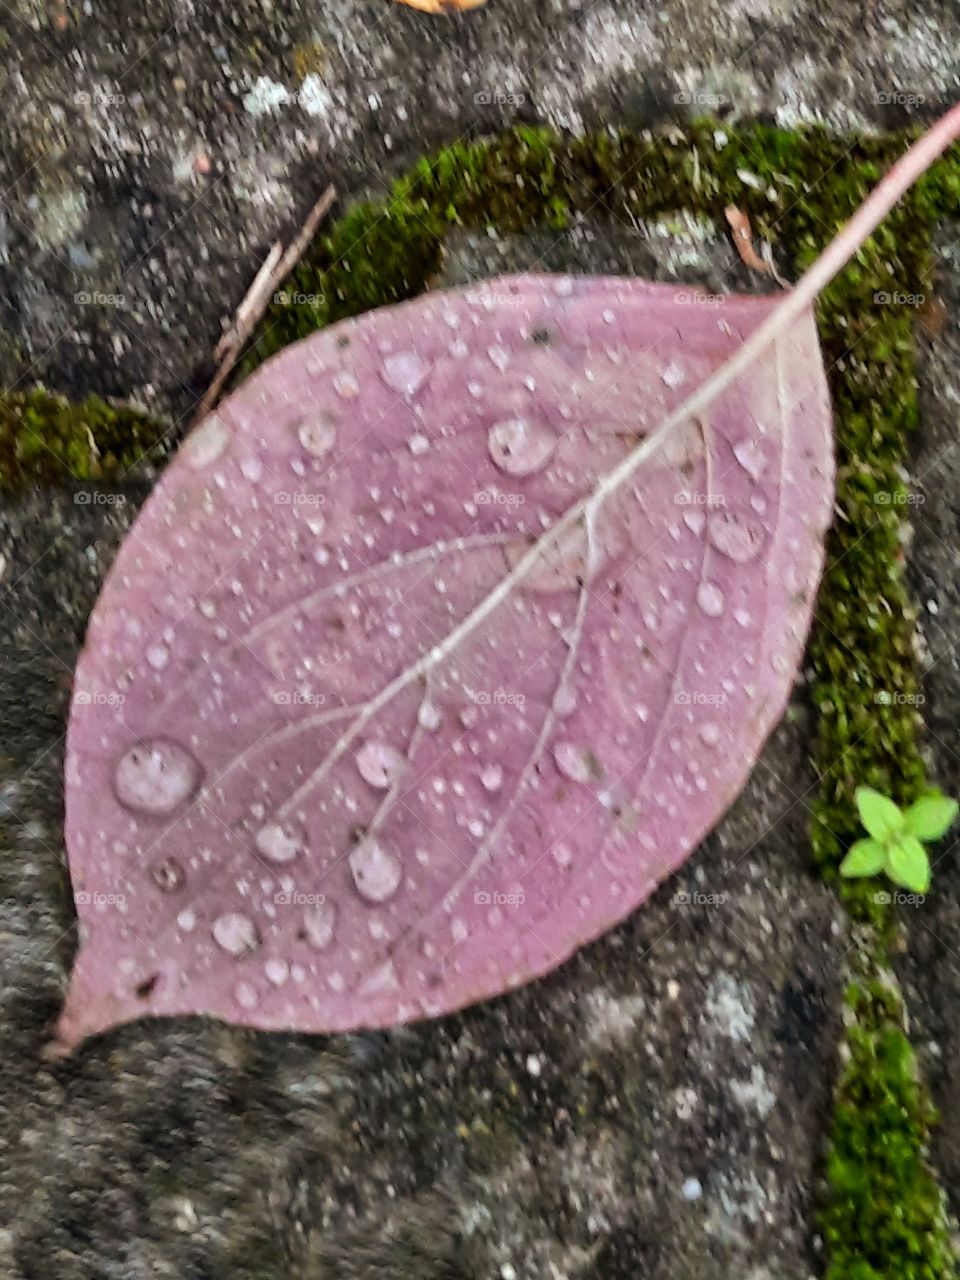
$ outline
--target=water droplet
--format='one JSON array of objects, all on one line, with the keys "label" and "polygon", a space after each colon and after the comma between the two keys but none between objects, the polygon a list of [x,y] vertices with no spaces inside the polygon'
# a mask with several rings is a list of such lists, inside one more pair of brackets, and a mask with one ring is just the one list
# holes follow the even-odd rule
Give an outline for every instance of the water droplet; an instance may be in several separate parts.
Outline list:
[{"label": "water droplet", "polygon": [[750,625],[751,620],[751,616],[747,610],[741,608],[735,609],[733,615],[736,622],[742,627],[746,627]]},{"label": "water droplet", "polygon": [[553,433],[547,428],[524,419],[511,419],[497,423],[491,428],[488,438],[488,450],[495,465],[508,474],[515,476],[524,476],[537,471],[546,465],[556,446],[557,440]]},{"label": "water droplet", "polygon": [[682,366],[677,361],[670,360],[661,372],[662,381],[670,388],[675,388],[683,384],[686,379],[686,374]]},{"label": "water droplet", "polygon": [[335,424],[332,419],[326,416],[321,416],[304,422],[298,427],[297,436],[302,447],[314,457],[323,457],[334,445],[337,433]]},{"label": "water droplet", "polygon": [[168,739],[159,738],[135,745],[120,758],[115,771],[114,784],[117,798],[129,809],[155,816],[164,816],[171,813],[196,791],[202,776],[202,769],[196,758],[184,747]]},{"label": "water droplet", "polygon": [[270,861],[279,864],[290,862],[305,851],[306,845],[306,834],[301,824],[294,821],[270,822],[259,830],[255,839],[256,849]]},{"label": "water droplet", "polygon": [[499,765],[494,764],[486,767],[481,774],[481,784],[488,791],[493,792],[497,791],[501,787],[504,775],[503,770]]},{"label": "water droplet", "polygon": [[376,839],[368,837],[361,840],[351,851],[348,860],[355,884],[361,895],[369,901],[380,902],[387,900],[396,892],[402,877],[402,868],[399,859]]},{"label": "water droplet", "polygon": [[712,722],[707,722],[700,726],[699,735],[701,739],[706,745],[713,746],[718,743],[720,736],[720,730],[718,725]]},{"label": "water droplet", "polygon": [[567,869],[572,865],[573,857],[570,848],[565,844],[560,843],[554,846],[551,852],[552,856],[558,867],[562,869]]},{"label": "water droplet", "polygon": [[709,540],[716,549],[738,563],[746,563],[757,557],[761,547],[761,535],[758,528],[729,513],[721,513],[710,516],[708,527]]},{"label": "water droplet", "polygon": [[362,746],[356,755],[356,764],[362,778],[371,786],[377,789],[387,789],[399,778],[406,764],[406,760],[403,754],[389,745],[376,741],[369,741]]},{"label": "water droplet", "polygon": [[736,460],[740,465],[755,481],[759,481],[766,466],[766,459],[758,442],[747,438],[733,445],[733,453]]},{"label": "water droplet", "polygon": [[333,937],[336,919],[336,907],[328,902],[305,909],[303,916],[303,926],[306,938],[310,945],[316,949],[321,950],[328,946]]},{"label": "water droplet", "polygon": [[396,991],[399,987],[399,980],[393,960],[389,959],[381,964],[362,981],[358,988],[358,993],[366,995]]},{"label": "water droplet", "polygon": [[333,387],[341,397],[347,399],[352,399],[358,396],[360,389],[359,383],[355,375],[350,370],[341,370],[333,378]]},{"label": "water droplet", "polygon": [[475,705],[470,705],[461,710],[458,717],[462,727],[466,729],[472,728],[477,724],[480,714],[478,707]]},{"label": "water droplet", "polygon": [[210,416],[188,435],[181,448],[181,454],[189,465],[195,469],[204,468],[221,456],[227,446],[230,436],[229,430],[223,420],[216,416]]},{"label": "water droplet", "polygon": [[442,717],[440,712],[436,705],[425,699],[420,705],[418,712],[418,722],[422,728],[428,731],[434,731],[438,729],[442,721]]},{"label": "water droplet", "polygon": [[577,702],[575,692],[569,684],[564,683],[558,689],[554,699],[553,708],[555,715],[559,718],[564,718],[570,715],[576,710]]},{"label": "water droplet", "polygon": [[241,956],[257,947],[259,940],[255,925],[248,917],[240,913],[224,913],[213,922],[212,931],[215,942],[230,955]]},{"label": "water droplet", "polygon": [[430,447],[430,441],[428,437],[422,434],[418,433],[410,437],[408,441],[408,448],[411,454],[418,456],[428,451]]},{"label": "water droplet", "polygon": [[723,592],[715,583],[707,581],[699,585],[696,596],[698,605],[705,614],[710,617],[720,617],[724,610],[725,600]]},{"label": "water droplet", "polygon": [[279,987],[286,981],[289,975],[289,965],[285,960],[271,956],[266,962],[264,967],[264,971],[267,978],[272,984]]},{"label": "water droplet", "polygon": [[563,741],[556,744],[553,750],[554,759],[558,769],[565,777],[576,782],[585,783],[598,779],[600,772],[599,762],[591,751],[568,741]]},{"label": "water droplet", "polygon": [[168,665],[170,657],[170,650],[164,645],[159,643],[150,647],[145,654],[148,664],[156,670],[162,670]]},{"label": "water droplet", "polygon": [[465,921],[459,918],[454,918],[451,923],[451,934],[455,943],[463,943],[469,936],[469,928]]},{"label": "water droplet", "polygon": [[685,525],[698,537],[703,531],[707,519],[702,511],[693,511],[684,513],[683,520]]},{"label": "water droplet", "polygon": [[510,358],[509,352],[500,346],[494,345],[487,348],[487,355],[493,365],[501,371],[505,370],[509,364]]},{"label": "water droplet", "polygon": [[245,458],[241,461],[240,468],[241,474],[247,479],[255,483],[262,477],[263,471],[263,466],[261,460],[255,456],[250,456]]},{"label": "water droplet", "polygon": [[256,1007],[258,1002],[258,996],[255,988],[248,982],[241,981],[237,983],[234,989],[234,996],[238,1004],[245,1009],[252,1009]]},{"label": "water droplet", "polygon": [[178,889],[185,883],[186,875],[183,865],[176,857],[169,856],[154,864],[151,870],[151,875],[154,881],[161,890],[168,892]]},{"label": "water droplet", "polygon": [[414,396],[429,375],[430,367],[422,358],[411,352],[402,352],[388,356],[384,359],[382,375],[385,382],[393,390],[405,396]]}]

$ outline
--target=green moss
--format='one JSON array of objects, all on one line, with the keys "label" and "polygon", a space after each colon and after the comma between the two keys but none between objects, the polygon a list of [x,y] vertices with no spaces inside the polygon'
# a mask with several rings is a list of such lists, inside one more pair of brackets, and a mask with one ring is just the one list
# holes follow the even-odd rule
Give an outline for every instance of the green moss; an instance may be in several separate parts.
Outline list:
[{"label": "green moss", "polygon": [[838,1082],[827,1173],[833,1195],[821,1221],[829,1256],[826,1280],[936,1280],[955,1275],[955,1261],[950,1248],[944,1199],[924,1159],[936,1115],[919,1080],[915,1055],[903,1028],[903,1013],[898,994],[877,978],[851,987],[847,997],[849,1024],[846,1035],[847,1059]]},{"label": "green moss", "polygon": [[0,394],[0,491],[14,491],[27,485],[92,480],[117,481],[143,460],[158,455],[164,431],[163,423],[132,407],[111,404],[95,396],[77,404],[37,387],[28,391]]}]

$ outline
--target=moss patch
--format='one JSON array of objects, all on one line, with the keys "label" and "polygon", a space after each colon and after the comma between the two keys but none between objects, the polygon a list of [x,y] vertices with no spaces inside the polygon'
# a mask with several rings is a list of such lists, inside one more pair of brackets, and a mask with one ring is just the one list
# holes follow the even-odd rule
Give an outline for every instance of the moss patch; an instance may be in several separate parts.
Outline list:
[{"label": "moss patch", "polygon": [[0,491],[13,491],[30,484],[120,480],[132,468],[150,457],[158,457],[164,432],[163,423],[130,406],[115,406],[94,395],[77,404],[37,387],[28,391],[0,394]]}]

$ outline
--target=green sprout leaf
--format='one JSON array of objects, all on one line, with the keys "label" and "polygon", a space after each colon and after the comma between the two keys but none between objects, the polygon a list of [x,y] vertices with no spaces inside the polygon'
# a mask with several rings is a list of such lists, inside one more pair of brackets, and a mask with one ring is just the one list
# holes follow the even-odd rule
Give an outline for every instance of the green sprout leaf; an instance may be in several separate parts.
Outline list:
[{"label": "green sprout leaf", "polygon": [[862,823],[870,835],[881,841],[904,830],[904,815],[894,801],[869,787],[861,786],[856,789],[855,797]]},{"label": "green sprout leaf", "polygon": [[859,840],[852,845],[841,865],[840,874],[846,877],[858,877],[875,875],[883,869],[887,859],[885,846],[879,841],[867,838]]},{"label": "green sprout leaf", "polygon": [[886,870],[889,877],[893,882],[908,890],[916,893],[925,894],[930,886],[930,866],[927,852],[917,837],[907,834],[902,834],[891,839],[886,846]]},{"label": "green sprout leaf", "polygon": [[906,832],[920,840],[929,842],[938,840],[944,836],[955,820],[958,812],[958,803],[939,792],[932,792],[921,797],[907,809],[904,815]]}]

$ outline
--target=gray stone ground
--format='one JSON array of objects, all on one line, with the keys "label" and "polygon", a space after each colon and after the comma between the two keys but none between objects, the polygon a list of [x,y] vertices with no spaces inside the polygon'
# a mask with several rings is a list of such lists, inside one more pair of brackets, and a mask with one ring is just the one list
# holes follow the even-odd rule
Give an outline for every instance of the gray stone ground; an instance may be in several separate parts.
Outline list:
[{"label": "gray stone ground", "polygon": [[[810,1221],[836,1036],[845,918],[808,869],[809,717],[800,691],[737,805],[681,873],[626,923],[542,982],[454,1017],[384,1034],[323,1039],[247,1033],[198,1020],[121,1028],[53,1070],[39,1061],[75,944],[60,828],[60,753],[72,668],[98,584],[146,491],[125,489],[123,504],[75,503],[67,492],[34,494],[2,511],[0,551],[9,562],[0,592],[0,768],[14,786],[1,793],[12,838],[0,861],[0,1276],[26,1280],[262,1280],[280,1276],[306,1280],[634,1280],[807,1280],[819,1265]],[[289,231],[331,176],[343,193],[375,192],[426,147],[522,117],[572,128],[711,110],[734,117],[823,118],[841,128],[881,127],[935,109],[941,91],[956,96],[959,19],[934,3],[798,4],[769,0],[634,5],[497,0],[465,18],[430,19],[384,3],[120,4],[69,5],[63,32],[35,0],[3,0],[0,20],[0,383],[40,378],[63,390],[132,394],[175,416],[188,411],[208,371],[208,351],[271,240]],[[956,270],[947,329],[924,360],[924,424],[916,468],[928,500],[916,513],[911,569],[924,612],[932,751],[943,783],[960,791],[957,553],[960,536],[960,453],[955,452],[958,351]],[[745,287],[727,244],[589,228],[507,244],[465,236],[449,246],[450,281],[528,264],[683,276],[712,287]],[[960,1184],[957,864],[952,854],[938,870],[938,897],[914,917],[903,975],[937,1096],[954,1110],[935,1155],[954,1192]],[[674,903],[682,889],[726,895],[714,909]],[[295,46],[318,42],[307,79]]]}]

